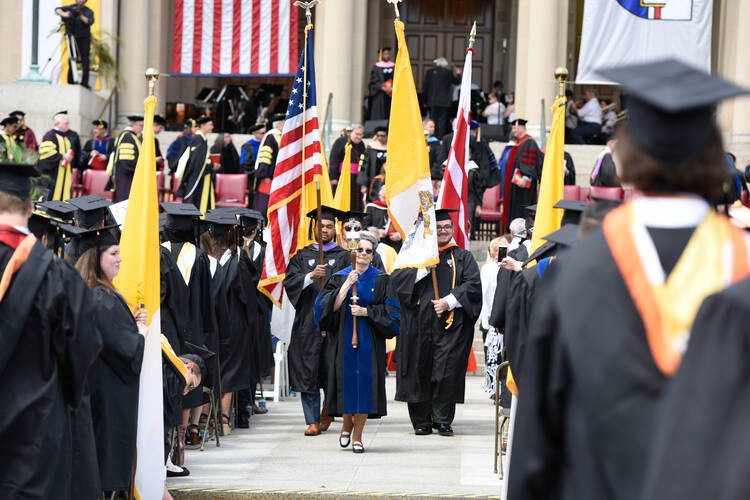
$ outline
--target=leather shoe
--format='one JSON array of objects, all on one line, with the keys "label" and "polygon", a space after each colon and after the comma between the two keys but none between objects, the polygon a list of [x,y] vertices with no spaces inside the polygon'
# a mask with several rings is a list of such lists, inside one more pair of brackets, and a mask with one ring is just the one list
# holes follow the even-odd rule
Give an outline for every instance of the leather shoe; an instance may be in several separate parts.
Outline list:
[{"label": "leather shoe", "polygon": [[437,429],[438,434],[442,436],[452,436],[454,433],[452,427],[448,424],[438,424]]},{"label": "leather shoe", "polygon": [[320,419],[320,431],[323,432],[327,431],[331,424],[334,420],[334,417],[323,415],[322,415]]},{"label": "leather shoe", "polygon": [[422,425],[415,427],[415,434],[418,435],[428,435],[432,433],[432,429],[430,425]]},{"label": "leather shoe", "polygon": [[318,423],[311,423],[313,424],[309,424],[305,432],[304,433],[305,436],[316,436],[320,434],[320,424]]}]

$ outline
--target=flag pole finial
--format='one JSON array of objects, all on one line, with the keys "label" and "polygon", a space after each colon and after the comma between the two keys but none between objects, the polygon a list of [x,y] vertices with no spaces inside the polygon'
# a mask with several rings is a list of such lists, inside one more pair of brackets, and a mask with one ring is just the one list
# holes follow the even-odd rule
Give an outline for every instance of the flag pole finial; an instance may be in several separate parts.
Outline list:
[{"label": "flag pole finial", "polygon": [[476,39],[477,29],[477,25],[476,21],[474,21],[472,29],[470,33],[469,44],[469,48],[472,50]]},{"label": "flag pole finial", "polygon": [[565,94],[565,82],[569,75],[568,70],[564,67],[557,67],[554,73],[555,78],[558,82],[558,96],[563,97]]},{"label": "flag pole finial", "polygon": [[320,0],[311,0],[306,2],[304,1],[298,0],[294,2],[294,5],[299,7],[305,9],[305,14],[307,22],[307,26],[312,24],[312,14],[311,9],[320,3]]},{"label": "flag pole finial", "polygon": [[152,67],[146,69],[145,73],[145,77],[148,82],[149,96],[153,96],[156,83],[160,75],[158,70]]},{"label": "flag pole finial", "polygon": [[400,14],[399,10],[398,5],[402,0],[386,0],[387,2],[388,3],[392,4],[395,10],[395,12],[396,20],[400,20]]},{"label": "flag pole finial", "polygon": [[350,136],[353,131],[353,127],[349,126],[348,125],[345,129],[345,131],[347,139],[347,143],[350,143],[351,141]]}]

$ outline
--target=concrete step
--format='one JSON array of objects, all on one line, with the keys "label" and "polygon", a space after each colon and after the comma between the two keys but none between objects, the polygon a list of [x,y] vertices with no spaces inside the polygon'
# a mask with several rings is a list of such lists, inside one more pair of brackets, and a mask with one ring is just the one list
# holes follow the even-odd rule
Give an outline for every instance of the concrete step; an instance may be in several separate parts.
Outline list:
[{"label": "concrete step", "polygon": [[419,498],[425,500],[435,500],[464,498],[499,499],[500,496],[479,495],[461,496],[451,494],[429,493],[365,492],[344,491],[294,490],[253,490],[231,489],[203,489],[190,488],[186,489],[169,489],[175,500],[234,500],[257,499],[268,500],[275,499],[294,500],[311,498],[321,500],[347,498],[362,500],[373,500],[409,498]]}]

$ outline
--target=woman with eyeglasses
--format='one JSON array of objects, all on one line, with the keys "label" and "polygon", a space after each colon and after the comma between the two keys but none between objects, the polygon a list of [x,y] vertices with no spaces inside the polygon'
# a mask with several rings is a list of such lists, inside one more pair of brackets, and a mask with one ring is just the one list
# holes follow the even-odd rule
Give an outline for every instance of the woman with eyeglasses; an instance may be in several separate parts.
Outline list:
[{"label": "woman with eyeglasses", "polygon": [[[391,338],[399,333],[399,303],[387,299],[389,276],[371,265],[377,244],[375,237],[368,232],[361,232],[355,267],[348,267],[331,276],[316,300],[315,318],[321,330],[328,332],[328,385],[326,393],[326,411],[329,416],[343,416],[344,420],[339,441],[341,448],[347,448],[351,442],[353,453],[364,453],[362,433],[367,418],[379,418],[386,415],[385,374],[385,338]],[[355,320],[357,327],[357,344],[353,346],[353,326]],[[352,301],[354,284],[357,296],[356,304]]]}]

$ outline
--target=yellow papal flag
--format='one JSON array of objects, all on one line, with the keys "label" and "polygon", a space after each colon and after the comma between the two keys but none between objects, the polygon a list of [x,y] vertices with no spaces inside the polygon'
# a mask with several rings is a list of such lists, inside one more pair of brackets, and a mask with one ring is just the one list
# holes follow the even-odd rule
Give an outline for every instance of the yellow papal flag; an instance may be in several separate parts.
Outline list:
[{"label": "yellow papal flag", "polygon": [[553,106],[553,117],[550,134],[544,159],[532,239],[531,253],[543,244],[543,238],[551,233],[560,229],[564,210],[553,207],[564,197],[564,144],[565,122],[565,97],[557,97]]},{"label": "yellow papal flag", "polygon": [[352,146],[349,141],[345,146],[345,153],[340,176],[333,201],[332,207],[342,211],[347,212],[351,210],[351,152]]},{"label": "yellow papal flag", "polygon": [[439,263],[434,205],[428,153],[425,144],[421,113],[417,97],[409,55],[404,33],[404,23],[397,19],[394,23],[398,44],[398,52],[394,69],[394,78],[388,136],[386,180],[386,195],[390,220],[401,235],[404,242],[395,262],[395,269],[406,267],[424,268]]},{"label": "yellow papal flag", "polygon": [[145,101],[143,140],[133,180],[120,242],[121,266],[114,284],[133,311],[145,307],[148,313],[148,330],[146,336],[140,378],[139,392],[135,483],[136,497],[141,500],[162,498],[166,473],[163,453],[163,408],[160,309],[160,253],[158,229],[158,200],[153,123],[156,98],[150,95]]}]

